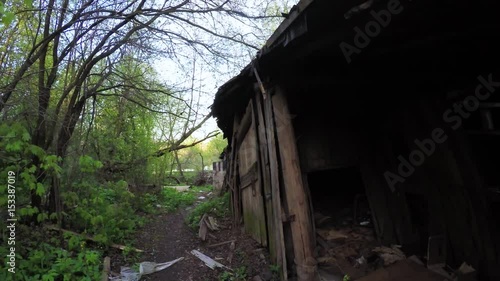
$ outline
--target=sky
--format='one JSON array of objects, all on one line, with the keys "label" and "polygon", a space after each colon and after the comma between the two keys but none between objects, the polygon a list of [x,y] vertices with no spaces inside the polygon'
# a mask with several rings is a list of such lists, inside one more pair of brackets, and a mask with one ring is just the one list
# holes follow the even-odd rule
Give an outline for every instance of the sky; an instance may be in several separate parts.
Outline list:
[{"label": "sky", "polygon": [[[212,58],[206,59],[194,54],[183,58],[174,60],[168,57],[158,58],[152,63],[158,73],[160,78],[169,85],[176,85],[182,87],[189,87],[192,83],[191,78],[193,71],[193,65],[196,79],[194,83],[196,92],[200,94],[200,99],[201,109],[206,114],[210,113],[208,107],[212,104],[217,89],[234,76],[238,75],[242,68],[246,66],[256,54],[257,50],[242,46],[238,44],[230,44],[227,42],[221,41],[218,46],[229,57],[226,61]],[[226,17],[219,17],[218,23],[211,25],[202,18],[197,19],[198,23],[216,30],[221,33],[229,33],[250,34],[242,39],[246,41],[251,41],[254,45],[261,46],[283,19],[274,19],[273,22],[265,24],[254,20],[250,24]],[[218,129],[215,119],[211,118],[199,131],[194,134],[194,138],[201,138],[208,133]],[[277,0],[273,2],[284,12],[298,1],[284,0]],[[264,0],[247,0],[244,4],[252,9],[244,12],[255,14],[252,7],[261,7]],[[188,34],[204,40],[214,40],[207,36],[199,33],[195,30],[183,30]],[[259,33],[258,38],[252,35]],[[178,26],[173,29],[179,30]],[[190,52],[187,48],[185,52]],[[196,61],[192,60],[194,56]]]}]

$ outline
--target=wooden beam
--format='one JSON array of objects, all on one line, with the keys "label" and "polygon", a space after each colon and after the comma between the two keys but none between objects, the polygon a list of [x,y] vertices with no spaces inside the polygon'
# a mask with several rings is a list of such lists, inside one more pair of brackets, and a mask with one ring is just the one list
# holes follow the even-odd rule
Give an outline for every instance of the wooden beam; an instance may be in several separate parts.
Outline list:
[{"label": "wooden beam", "polygon": [[[264,113],[266,130],[265,130],[269,160],[269,164],[272,200],[272,204],[274,212],[275,240],[277,252],[276,253],[277,264],[281,266],[282,270],[281,275],[281,280],[288,281],[288,275],[286,257],[286,251],[281,212],[282,208],[281,202],[280,187],[279,179],[280,175],[278,163],[277,149],[276,145],[275,125],[273,117],[273,105],[270,97],[268,97],[263,101],[264,105]],[[261,101],[261,97],[259,95],[259,101]]]},{"label": "wooden beam", "polygon": [[236,137],[237,143],[236,141],[236,146],[239,150],[239,148],[252,124],[252,116],[251,101],[248,105],[244,114],[242,117],[241,122],[239,122],[237,130]]},{"label": "wooden beam", "polygon": [[281,168],[285,190],[285,197],[290,214],[295,219],[290,222],[295,257],[294,261],[297,267],[297,273],[298,281],[310,281],[314,280],[317,269],[317,263],[314,257],[314,246],[312,242],[314,238],[313,228],[308,199],[303,183],[298,150],[295,140],[295,135],[289,110],[287,101],[282,88],[278,86],[276,89],[276,93],[272,98],[273,109],[275,117],[276,130],[281,162]]}]

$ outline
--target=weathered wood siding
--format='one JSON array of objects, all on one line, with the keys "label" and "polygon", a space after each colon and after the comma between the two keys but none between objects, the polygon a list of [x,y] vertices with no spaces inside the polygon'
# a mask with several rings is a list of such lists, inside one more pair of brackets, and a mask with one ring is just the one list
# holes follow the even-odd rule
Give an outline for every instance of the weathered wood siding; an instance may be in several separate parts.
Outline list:
[{"label": "weathered wood siding", "polygon": [[[251,124],[244,137],[238,150],[239,162],[240,188],[242,196],[243,218],[245,229],[254,239],[264,246],[267,246],[267,231],[264,204],[259,167],[259,148],[257,142],[257,135],[255,122],[252,117]],[[248,111],[244,114],[253,115],[250,105]]]}]

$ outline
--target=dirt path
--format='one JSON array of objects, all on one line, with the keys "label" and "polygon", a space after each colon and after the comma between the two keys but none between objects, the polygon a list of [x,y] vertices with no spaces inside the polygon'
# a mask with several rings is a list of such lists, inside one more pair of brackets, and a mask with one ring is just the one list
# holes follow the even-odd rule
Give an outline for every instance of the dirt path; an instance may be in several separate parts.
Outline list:
[{"label": "dirt path", "polygon": [[[140,261],[167,262],[184,256],[182,261],[162,271],[149,275],[143,276],[140,280],[171,281],[205,281],[220,280],[219,276],[225,272],[221,269],[212,270],[190,253],[192,249],[196,249],[223,264],[230,267],[236,272],[240,279],[223,279],[223,281],[235,280],[239,281],[252,280],[254,276],[259,275],[264,280],[272,280],[267,251],[239,229],[231,229],[231,224],[228,218],[218,220],[223,229],[209,234],[208,240],[204,242],[197,237],[197,233],[188,227],[185,222],[188,211],[184,208],[175,213],[158,215],[138,234],[136,247],[145,250]],[[234,251],[230,251],[230,244],[214,247],[206,246],[236,239]],[[233,258],[230,263],[227,258],[233,253]]]},{"label": "dirt path", "polygon": [[199,239],[195,236],[194,232],[190,230],[184,222],[185,211],[180,211],[176,213],[158,215],[153,222],[149,223],[142,232],[138,239],[138,247],[145,250],[146,254],[143,257],[149,261],[162,262],[170,261],[185,256],[184,260],[163,271],[143,277],[144,280],[156,280],[160,281],[177,280],[193,281],[198,280],[197,276],[204,276],[210,273],[211,269],[205,266],[200,265],[193,255],[188,252],[199,247]]}]

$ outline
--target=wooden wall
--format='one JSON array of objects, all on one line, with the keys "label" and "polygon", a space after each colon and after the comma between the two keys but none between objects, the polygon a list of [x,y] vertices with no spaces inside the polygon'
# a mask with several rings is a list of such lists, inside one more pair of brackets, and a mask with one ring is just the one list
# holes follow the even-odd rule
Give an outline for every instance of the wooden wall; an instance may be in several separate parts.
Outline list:
[{"label": "wooden wall", "polygon": [[[447,109],[437,106],[435,101],[419,99],[408,101],[401,100],[393,106],[383,101],[378,105],[367,103],[355,122],[324,114],[307,114],[303,112],[295,116],[288,107],[290,101],[282,88],[277,86],[275,95],[263,95],[259,92],[249,103],[246,111],[240,119],[248,121],[235,122],[235,129],[237,153],[231,166],[237,166],[238,187],[233,193],[241,192],[241,198],[233,196],[234,200],[241,200],[245,229],[263,245],[268,245],[274,263],[282,266],[282,280],[287,280],[289,274],[300,276],[298,280],[310,280],[309,271],[315,271],[313,251],[315,244],[310,210],[311,206],[307,182],[304,178],[308,172],[352,166],[359,166],[372,212],[375,229],[380,242],[384,244],[400,244],[408,254],[425,254],[429,236],[445,235],[449,265],[456,267],[465,261],[469,263],[485,276],[497,276],[498,258],[498,243],[487,217],[487,207],[482,189],[482,180],[472,158],[463,132],[446,129],[440,113]],[[445,143],[437,145],[435,151],[409,176],[393,190],[389,186],[384,175],[387,171],[396,172],[400,163],[399,155],[406,158],[417,148],[415,141],[431,137],[432,129],[445,127],[448,138]],[[276,114],[283,114],[284,110],[286,118],[276,118]]]},{"label": "wooden wall", "polygon": [[[259,168],[259,150],[257,136],[256,125],[252,117],[249,122],[251,123],[239,146],[238,150],[240,185],[243,214],[243,219],[246,232],[250,234],[255,240],[264,246],[267,246],[267,232],[263,193],[261,186],[262,183]],[[253,116],[253,111],[250,104],[245,115]]]}]

